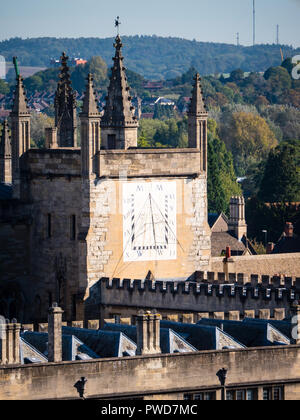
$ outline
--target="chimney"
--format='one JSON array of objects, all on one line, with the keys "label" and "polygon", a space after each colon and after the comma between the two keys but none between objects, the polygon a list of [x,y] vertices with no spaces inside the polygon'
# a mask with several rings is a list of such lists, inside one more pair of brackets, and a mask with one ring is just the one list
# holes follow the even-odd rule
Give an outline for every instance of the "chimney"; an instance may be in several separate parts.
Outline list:
[{"label": "chimney", "polygon": [[137,350],[136,355],[161,354],[160,343],[160,320],[161,318],[159,314],[148,312],[144,313],[142,310],[137,317]]},{"label": "chimney", "polygon": [[45,128],[45,147],[49,149],[54,149],[58,148],[57,137],[57,128],[49,127],[47,128]]},{"label": "chimney", "polygon": [[20,335],[21,325],[17,323],[7,323],[2,316],[0,322],[0,332],[1,350],[1,354],[0,365],[15,365],[20,363]]},{"label": "chimney", "polygon": [[272,254],[274,250],[275,246],[275,244],[271,242],[270,241],[267,245],[267,251],[266,249],[267,254]]},{"label": "chimney", "polygon": [[287,222],[285,226],[284,232],[286,237],[289,238],[293,238],[294,234],[294,227],[292,223],[288,222]]},{"label": "chimney", "polygon": [[229,231],[233,232],[234,236],[240,241],[243,237],[243,236],[247,236],[247,226],[245,218],[245,201],[243,196],[236,196],[231,198],[230,203],[230,211],[229,226],[228,224]]},{"label": "chimney", "polygon": [[59,307],[58,307],[57,303],[53,303],[52,307],[48,310],[48,362],[62,362],[62,318],[63,310]]}]

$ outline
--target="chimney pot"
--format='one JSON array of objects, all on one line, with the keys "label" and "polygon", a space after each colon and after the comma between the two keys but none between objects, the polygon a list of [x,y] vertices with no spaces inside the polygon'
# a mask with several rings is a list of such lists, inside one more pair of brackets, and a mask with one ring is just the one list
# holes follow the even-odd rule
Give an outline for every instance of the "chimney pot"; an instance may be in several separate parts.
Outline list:
[{"label": "chimney pot", "polygon": [[285,228],[284,232],[286,236],[286,237],[291,238],[294,236],[294,227],[292,223],[288,222],[287,222],[285,226]]}]

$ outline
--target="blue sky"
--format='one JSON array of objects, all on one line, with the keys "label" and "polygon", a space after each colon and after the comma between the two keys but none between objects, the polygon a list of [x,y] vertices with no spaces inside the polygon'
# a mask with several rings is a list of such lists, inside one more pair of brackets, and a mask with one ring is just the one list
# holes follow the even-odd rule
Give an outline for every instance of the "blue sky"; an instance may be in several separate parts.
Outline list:
[{"label": "blue sky", "polygon": [[[115,34],[114,19],[118,14],[122,18],[121,34],[128,35],[148,35],[171,36],[202,41],[236,43],[236,33],[240,32],[240,43],[244,45],[252,45],[252,0],[115,0],[111,1],[103,0],[0,0],[0,40],[6,39],[17,36],[23,38],[45,36],[68,37],[110,37]],[[300,0],[256,0],[257,18],[257,43],[273,43],[276,39],[276,25],[280,24],[280,43],[300,47],[300,39],[299,23],[300,13]]]}]

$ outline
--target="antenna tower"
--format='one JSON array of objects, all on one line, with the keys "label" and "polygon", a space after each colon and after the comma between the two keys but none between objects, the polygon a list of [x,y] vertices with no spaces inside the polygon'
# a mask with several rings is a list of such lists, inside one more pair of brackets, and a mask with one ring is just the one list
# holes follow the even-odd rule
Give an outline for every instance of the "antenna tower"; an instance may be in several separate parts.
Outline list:
[{"label": "antenna tower", "polygon": [[256,43],[256,9],[255,0],[253,0],[253,47]]}]

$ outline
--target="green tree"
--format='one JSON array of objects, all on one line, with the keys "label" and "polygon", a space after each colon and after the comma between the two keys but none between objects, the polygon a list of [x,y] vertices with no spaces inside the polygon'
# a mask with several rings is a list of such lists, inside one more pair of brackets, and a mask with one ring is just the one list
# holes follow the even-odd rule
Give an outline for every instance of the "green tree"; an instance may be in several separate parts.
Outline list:
[{"label": "green tree", "polygon": [[289,89],[292,87],[292,81],[289,73],[287,69],[282,67],[271,67],[265,72],[264,77],[265,79],[269,81],[271,87],[274,92],[278,92]]},{"label": "green tree", "polygon": [[86,86],[86,80],[89,73],[93,74],[94,81],[94,85],[95,89],[102,89],[106,88],[108,82],[108,78],[107,65],[103,59],[99,56],[95,56],[90,59],[85,65],[78,65],[72,73],[71,79],[73,84],[73,88],[80,93],[84,93]]},{"label": "green tree", "polygon": [[267,162],[259,193],[259,198],[266,202],[287,202],[300,201],[300,140],[296,141],[284,142],[279,145],[276,149],[271,151]]},{"label": "green tree", "polygon": [[253,161],[258,162],[267,156],[270,150],[278,144],[277,140],[274,133],[270,128],[266,121],[261,116],[245,112],[233,112],[229,117],[225,124],[221,124],[221,138],[232,153],[234,157],[235,166],[239,176],[244,176],[247,172],[250,165],[253,164]]},{"label": "green tree", "polygon": [[45,128],[50,127],[54,125],[54,120],[46,115],[44,114],[40,114],[33,112],[31,115],[31,146],[34,147],[41,148],[45,147]]},{"label": "green tree", "polygon": [[234,169],[232,155],[226,148],[225,144],[220,139],[217,134],[217,125],[215,120],[209,120],[208,127],[208,207],[210,212],[223,212],[228,213],[230,199],[232,196],[241,194],[241,190],[238,184]]},{"label": "green tree", "polygon": [[10,90],[8,83],[1,79],[0,80],[0,94],[6,95],[7,94],[11,91]]}]

